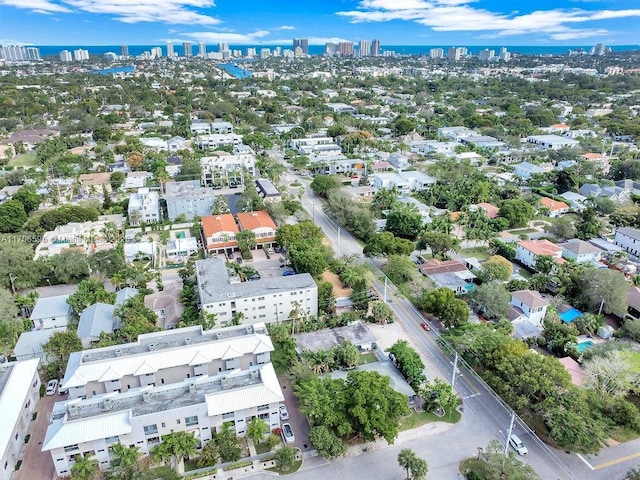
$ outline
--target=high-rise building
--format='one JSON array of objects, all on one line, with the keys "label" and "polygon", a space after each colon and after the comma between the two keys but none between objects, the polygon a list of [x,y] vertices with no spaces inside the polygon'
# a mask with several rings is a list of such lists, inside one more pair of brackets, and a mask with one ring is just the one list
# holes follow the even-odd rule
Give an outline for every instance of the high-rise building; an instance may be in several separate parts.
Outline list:
[{"label": "high-rise building", "polygon": [[327,56],[334,56],[337,54],[338,48],[338,44],[336,43],[326,43],[325,46],[324,54]]},{"label": "high-rise building", "polygon": [[206,45],[204,41],[199,41],[199,54],[198,56],[202,58],[206,58],[207,54],[206,47]]},{"label": "high-rise building", "polygon": [[68,50],[64,50],[59,53],[60,59],[63,62],[72,62],[73,60],[73,58],[71,52]]},{"label": "high-rise building", "polygon": [[189,57],[193,56],[192,55],[192,45],[190,41],[186,41],[184,42],[183,43],[183,52],[184,56]]},{"label": "high-rise building", "polygon": [[172,41],[168,41],[166,42],[167,52],[167,57],[172,57],[175,55],[174,50],[173,43]]},{"label": "high-rise building", "polygon": [[123,57],[127,57],[129,56],[128,45],[123,45],[125,44],[121,45],[121,56]]},{"label": "high-rise building", "polygon": [[154,47],[151,49],[151,53],[150,57],[153,59],[161,58],[162,56],[162,49],[159,47]]},{"label": "high-rise building", "polygon": [[492,60],[495,56],[495,50],[491,50],[485,48],[478,53],[478,56],[479,60],[484,61],[488,61]]},{"label": "high-rise building", "polygon": [[278,57],[282,56],[282,48],[278,46],[279,47],[275,47],[272,53],[272,54],[274,57]]},{"label": "high-rise building", "polygon": [[505,47],[500,48],[499,59],[504,61],[507,62],[510,60],[511,53],[507,51],[507,48]]},{"label": "high-rise building", "polygon": [[295,53],[296,47],[300,47],[303,55],[308,55],[309,53],[308,43],[308,39],[298,38],[294,39],[293,40],[293,49]]},{"label": "high-rise building", "polygon": [[429,53],[430,58],[435,59],[443,58],[444,56],[444,49],[442,48],[434,48],[430,49],[430,55]]},{"label": "high-rise building", "polygon": [[360,57],[366,57],[371,56],[371,42],[368,40],[360,40],[358,48]]},{"label": "high-rise building", "polygon": [[450,47],[447,52],[447,59],[452,60],[456,61],[467,55],[467,51],[466,47]]},{"label": "high-rise building", "polygon": [[84,61],[89,59],[89,54],[88,50],[80,49],[76,49],[73,53],[73,57],[75,61]]},{"label": "high-rise building", "polygon": [[246,56],[249,57],[256,57],[257,55],[257,53],[256,48],[249,47],[248,49],[247,47],[247,52]]},{"label": "high-rise building", "polygon": [[25,47],[21,45],[10,45],[6,44],[1,46],[0,51],[0,59],[10,62],[15,61],[37,61],[41,60],[39,49],[34,47]]},{"label": "high-rise building", "polygon": [[354,52],[354,46],[353,42],[339,42],[338,47],[338,55],[343,56],[353,56]]},{"label": "high-rise building", "polygon": [[380,55],[380,43],[378,39],[373,39],[371,45],[372,43],[372,52],[371,52],[374,57],[376,57]]},{"label": "high-rise building", "polygon": [[260,59],[265,59],[270,57],[271,56],[271,52],[269,48],[262,48],[260,51]]},{"label": "high-rise building", "polygon": [[228,43],[218,43],[218,52],[222,52],[229,51],[229,47]]},{"label": "high-rise building", "polygon": [[591,55],[601,56],[605,55],[608,50],[604,43],[597,43],[591,50]]}]

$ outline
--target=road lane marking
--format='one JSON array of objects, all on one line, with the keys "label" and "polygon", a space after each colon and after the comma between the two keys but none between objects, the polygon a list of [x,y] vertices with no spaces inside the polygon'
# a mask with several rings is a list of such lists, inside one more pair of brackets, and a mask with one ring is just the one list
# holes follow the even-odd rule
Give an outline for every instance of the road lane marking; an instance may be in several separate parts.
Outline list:
[{"label": "road lane marking", "polygon": [[626,461],[640,457],[640,452],[632,454],[622,457],[597,465],[592,465],[585,459],[579,454],[577,454],[583,461],[585,463],[593,470],[597,470],[605,468],[621,463],[626,462]]}]

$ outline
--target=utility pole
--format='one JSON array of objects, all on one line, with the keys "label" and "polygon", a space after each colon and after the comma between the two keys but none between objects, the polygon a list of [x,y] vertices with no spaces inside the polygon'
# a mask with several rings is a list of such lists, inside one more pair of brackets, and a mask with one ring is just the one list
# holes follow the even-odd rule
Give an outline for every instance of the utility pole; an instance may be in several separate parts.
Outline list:
[{"label": "utility pole", "polygon": [[337,251],[336,253],[339,258],[340,255],[340,237],[341,227],[338,226],[337,229]]},{"label": "utility pole", "polygon": [[383,299],[384,303],[387,303],[387,278],[385,275],[384,288],[384,292]]},{"label": "utility pole", "polygon": [[506,457],[508,454],[509,440],[511,437],[512,432],[515,419],[515,414],[512,410],[511,416],[510,423],[506,440],[504,454]]},{"label": "utility pole", "polygon": [[458,354],[456,351],[454,359],[452,376],[451,381],[451,387],[453,391],[457,372],[458,368],[457,366],[458,362]]},{"label": "utility pole", "polygon": [[10,278],[11,287],[13,295],[17,294],[16,293],[14,283],[14,278],[12,274],[10,272],[9,275],[9,280]]},{"label": "utility pole", "polygon": [[603,308],[604,302],[605,301],[604,298],[603,298],[600,305],[598,315],[602,315],[601,314]]}]

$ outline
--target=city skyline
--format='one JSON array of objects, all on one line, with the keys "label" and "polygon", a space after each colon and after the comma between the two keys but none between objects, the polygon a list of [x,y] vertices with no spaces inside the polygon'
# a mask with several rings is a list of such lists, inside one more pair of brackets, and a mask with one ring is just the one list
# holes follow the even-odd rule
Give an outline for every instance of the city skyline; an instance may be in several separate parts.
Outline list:
[{"label": "city skyline", "polygon": [[489,45],[568,45],[604,43],[629,45],[640,44],[640,33],[635,25],[640,21],[640,9],[636,0],[539,0],[534,6],[522,0],[508,4],[495,0],[333,0],[323,2],[278,2],[277,6],[256,0],[248,0],[240,3],[226,0],[170,0],[159,9],[147,0],[131,0],[127,5],[115,0],[0,0],[0,43],[13,43],[27,45],[135,45],[172,42],[180,45],[186,42],[211,44],[258,45],[292,44],[294,38],[307,39],[310,46],[330,43],[370,41],[375,38],[388,45]]}]

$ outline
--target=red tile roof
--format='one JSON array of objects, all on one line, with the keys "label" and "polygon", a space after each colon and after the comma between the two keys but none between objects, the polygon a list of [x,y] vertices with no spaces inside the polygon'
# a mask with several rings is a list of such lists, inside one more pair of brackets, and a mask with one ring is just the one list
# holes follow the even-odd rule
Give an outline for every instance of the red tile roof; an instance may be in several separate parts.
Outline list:
[{"label": "red tile roof", "polygon": [[425,275],[430,275],[444,273],[465,271],[467,268],[461,261],[455,260],[440,261],[436,259],[430,259],[419,267],[420,271]]},{"label": "red tile roof", "polygon": [[482,203],[478,203],[476,207],[480,208],[485,211],[485,213],[488,218],[492,219],[497,217],[499,212],[499,208],[489,203],[484,202]]},{"label": "red tile roof", "polygon": [[524,240],[517,243],[517,245],[531,252],[535,255],[546,255],[554,257],[559,257],[563,250],[563,248],[547,240]]},{"label": "red tile roof", "polygon": [[557,201],[547,197],[543,197],[540,199],[540,203],[547,208],[552,212],[557,211],[569,209],[569,206],[565,202]]},{"label": "red tile roof", "polygon": [[[232,214],[221,214],[223,215],[208,216],[202,217],[202,225],[206,243],[210,237],[223,232],[230,232],[233,234],[238,233],[239,231],[234,218]],[[233,247],[238,245],[236,239],[224,242],[219,242],[207,243],[207,248],[217,247],[218,248]]]},{"label": "red tile roof", "polygon": [[275,231],[277,227],[266,210],[261,211],[247,212],[242,212],[237,214],[239,224],[242,230],[254,230],[260,228],[270,228]]}]

